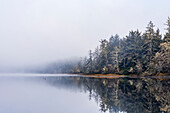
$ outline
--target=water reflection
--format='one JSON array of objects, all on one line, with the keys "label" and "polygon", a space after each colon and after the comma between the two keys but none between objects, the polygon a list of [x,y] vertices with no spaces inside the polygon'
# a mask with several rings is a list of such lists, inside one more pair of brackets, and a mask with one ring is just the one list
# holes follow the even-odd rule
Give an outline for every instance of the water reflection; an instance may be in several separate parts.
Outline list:
[{"label": "water reflection", "polygon": [[100,111],[104,112],[108,111],[111,113],[125,112],[126,113],[170,113],[170,79],[166,78],[126,78],[128,77],[122,78],[107,79],[105,78],[98,78],[78,77],[48,77],[44,78],[44,80],[51,85],[55,87],[63,87],[69,89],[75,90],[77,89],[81,91],[88,92],[89,94],[89,99],[95,99],[96,103],[100,104]]},{"label": "water reflection", "polygon": [[118,113],[170,113],[170,80],[168,77],[154,78],[131,78],[127,77],[117,78],[97,78],[91,77],[73,76],[58,76],[56,77],[52,76],[44,77],[46,76],[16,77],[0,77],[0,113],[62,113],[97,113],[101,112]]},{"label": "water reflection", "polygon": [[[89,101],[87,93],[79,92],[75,93],[74,89],[67,90],[69,89],[70,87],[62,86],[64,85],[60,82],[62,84],[58,84],[58,88],[55,84],[55,87],[47,82],[46,82],[44,78],[40,77],[0,77],[0,113],[98,113],[98,107],[95,102],[96,101]],[[56,78],[59,80],[57,77]]]}]

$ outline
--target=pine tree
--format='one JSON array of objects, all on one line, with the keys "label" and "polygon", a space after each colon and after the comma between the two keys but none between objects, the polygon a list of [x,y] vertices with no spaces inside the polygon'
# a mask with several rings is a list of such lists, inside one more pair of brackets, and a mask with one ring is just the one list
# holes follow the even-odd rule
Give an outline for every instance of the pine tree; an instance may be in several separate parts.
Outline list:
[{"label": "pine tree", "polygon": [[126,67],[129,71],[129,72],[133,73],[137,72],[136,73],[138,72],[139,74],[142,70],[142,66],[141,62],[142,56],[142,50],[143,50],[142,48],[144,41],[141,35],[141,32],[140,34],[138,30],[136,31],[132,31],[128,34],[130,35],[125,38],[127,38],[125,42],[126,46],[124,53],[125,53],[126,63]]},{"label": "pine tree", "polygon": [[120,71],[119,66],[119,61],[120,63],[119,56],[120,50],[118,46],[115,46],[113,53],[114,54],[113,58],[114,57],[113,63],[114,62],[116,69],[117,73],[118,72]]},{"label": "pine tree", "polygon": [[93,57],[92,52],[93,51],[89,50],[89,57],[86,61],[85,66],[86,70],[85,68],[86,71],[84,72],[87,74],[92,74],[93,68]]},{"label": "pine tree", "polygon": [[150,21],[147,27],[146,26],[146,31],[143,36],[144,40],[143,51],[142,57],[143,55],[143,61],[142,59],[144,67],[144,68],[146,71],[149,70],[149,65],[152,64],[153,61],[152,61],[155,55],[160,49],[160,43],[162,42],[161,37],[159,30],[158,28],[155,32],[154,27],[156,26]]},{"label": "pine tree", "polygon": [[90,50],[89,53],[89,63],[88,61],[89,65],[89,73],[92,73],[93,69],[93,59],[92,50]]},{"label": "pine tree", "polygon": [[164,37],[164,42],[160,44],[160,51],[156,54],[155,59],[154,59],[156,63],[155,62],[156,66],[155,64],[155,70],[158,70],[159,72],[166,73],[170,73],[170,18],[168,17],[167,23],[164,25],[167,25],[167,29],[166,29],[167,31],[165,36]]},{"label": "pine tree", "polygon": [[166,27],[167,32],[164,38],[164,41],[169,42],[170,42],[170,17],[168,17],[167,23],[164,25],[167,25],[167,29]]},{"label": "pine tree", "polygon": [[[170,36],[169,34],[170,30],[169,31],[170,25],[170,20],[167,20],[169,21],[169,26],[167,21],[167,24],[166,25],[168,26],[167,30],[168,31],[165,36],[164,38],[164,42],[162,44],[162,40],[155,40],[157,41],[157,45],[154,42],[154,46],[159,46],[157,48],[159,49],[156,53],[155,55],[149,63],[147,67],[147,71],[145,73],[149,74],[150,75],[154,75],[158,73],[170,73],[169,69],[170,71],[170,42],[168,37]],[[157,37],[159,36],[158,34],[160,33],[157,33]]]},{"label": "pine tree", "polygon": [[100,43],[101,43],[100,46],[100,60],[99,65],[100,63],[100,68],[101,72],[106,73],[108,69],[107,70],[108,58],[108,51],[109,53],[108,48],[108,41],[104,39],[105,40],[101,40]]},{"label": "pine tree", "polygon": [[155,33],[154,29],[155,25],[151,22],[153,21],[150,21],[146,28],[147,29],[143,36],[145,40],[144,43],[143,48],[144,46],[144,52],[143,56],[144,54],[144,59],[146,59],[145,66],[147,63],[148,62],[152,59],[153,47],[153,40]]},{"label": "pine tree", "polygon": [[100,51],[98,46],[97,46],[93,54],[93,63],[94,69],[94,73],[100,73],[100,63],[99,65],[100,59]]},{"label": "pine tree", "polygon": [[120,71],[119,67],[120,59],[120,52],[121,54],[120,47],[120,40],[119,35],[115,34],[117,35],[113,36],[109,39],[109,47],[108,62],[108,67],[112,68],[109,70],[112,72],[119,72]]}]

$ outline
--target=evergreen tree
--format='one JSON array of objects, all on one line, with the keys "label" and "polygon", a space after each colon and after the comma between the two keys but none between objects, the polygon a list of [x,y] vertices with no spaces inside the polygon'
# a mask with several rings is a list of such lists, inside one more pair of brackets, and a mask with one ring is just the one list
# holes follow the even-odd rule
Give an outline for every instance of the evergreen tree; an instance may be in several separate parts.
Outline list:
[{"label": "evergreen tree", "polygon": [[143,51],[142,47],[144,43],[144,41],[141,35],[141,32],[140,34],[138,30],[136,31],[132,31],[128,34],[130,35],[126,37],[126,42],[125,40],[126,47],[124,53],[125,51],[125,56],[124,56],[126,59],[126,68],[127,68],[129,72],[134,73],[136,72],[139,73],[142,71],[142,66],[141,62],[142,56],[142,49]]},{"label": "evergreen tree", "polygon": [[168,19],[167,24],[164,25],[167,25],[167,32],[164,38],[164,42],[160,44],[160,51],[156,53],[156,54],[153,60],[152,65],[151,63],[149,69],[152,70],[153,75],[154,74],[162,72],[163,73],[170,73],[170,19],[168,16]]},{"label": "evergreen tree", "polygon": [[158,40],[161,39],[157,37],[159,37],[159,35],[158,31],[159,33],[158,29],[156,34],[158,34],[154,37],[156,37],[154,41],[158,43],[153,43],[156,49],[156,45],[157,47],[158,50],[154,52],[156,52],[156,53],[152,59],[152,61],[151,59],[147,66],[147,71],[146,69],[145,74],[152,75],[154,75],[161,72],[164,73],[168,73],[166,72],[170,73],[169,71],[170,69],[170,42],[168,41],[169,37],[168,39],[168,35],[170,23],[169,21],[169,27],[168,25],[168,21],[166,25],[168,26],[167,31],[168,31],[165,36],[164,38],[164,42],[162,44],[162,40]]},{"label": "evergreen tree", "polygon": [[119,67],[120,57],[121,50],[120,52],[120,40],[119,35],[115,34],[117,35],[113,36],[109,39],[109,47],[108,62],[108,67],[111,73],[112,72],[119,72],[120,71]]},{"label": "evergreen tree", "polygon": [[89,56],[88,63],[89,73],[92,73],[93,69],[93,59],[92,50],[89,51]]},{"label": "evergreen tree", "polygon": [[151,22],[153,21],[150,21],[146,28],[147,29],[143,36],[145,41],[144,40],[144,45],[143,46],[144,50],[143,53],[144,51],[143,56],[145,60],[144,65],[147,65],[148,61],[149,63],[150,61],[151,60],[153,55],[152,56],[153,50],[153,40],[155,33],[154,29],[155,25]]},{"label": "evergreen tree", "polygon": [[169,42],[170,42],[170,17],[168,17],[167,23],[164,25],[167,25],[166,31],[167,30],[166,34],[164,38],[164,41]]},{"label": "evergreen tree", "polygon": [[114,51],[112,51],[113,55],[112,57],[113,59],[113,63],[115,66],[116,72],[119,72],[120,71],[119,66],[120,58],[119,60],[120,52],[119,46],[115,46],[114,49]]},{"label": "evergreen tree", "polygon": [[99,65],[100,59],[100,51],[98,46],[97,46],[93,54],[93,63],[94,69],[94,73],[100,73],[100,63]]},{"label": "evergreen tree", "polygon": [[155,55],[160,49],[160,43],[162,42],[161,37],[159,30],[158,28],[155,32],[154,27],[156,26],[150,21],[147,27],[145,28],[147,29],[143,36],[144,40],[143,51],[142,57],[143,55],[143,61],[142,59],[144,67],[144,68],[146,71],[149,70],[149,65],[154,61],[152,61]]},{"label": "evergreen tree", "polygon": [[101,43],[100,46],[100,60],[99,65],[100,63],[100,68],[101,72],[106,73],[108,69],[107,69],[106,65],[107,67],[108,61],[108,51],[109,53],[108,48],[108,41],[104,39],[105,40],[101,40],[100,43]]}]

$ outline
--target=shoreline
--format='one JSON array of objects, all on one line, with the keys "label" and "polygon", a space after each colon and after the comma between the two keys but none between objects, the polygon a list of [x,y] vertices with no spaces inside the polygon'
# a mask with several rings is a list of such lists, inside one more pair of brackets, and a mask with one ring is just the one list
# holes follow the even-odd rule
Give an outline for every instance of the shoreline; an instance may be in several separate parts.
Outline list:
[{"label": "shoreline", "polygon": [[[74,73],[80,75],[94,76],[170,76],[170,74],[166,73],[159,73],[155,75],[149,75],[139,74],[141,75],[133,74],[125,75],[121,74],[123,75],[119,74],[90,74],[78,73]],[[73,73],[69,73],[67,74],[71,74]]]},{"label": "shoreline", "polygon": [[75,75],[79,75],[85,77],[101,78],[114,78],[129,77],[133,77],[131,78],[135,77],[134,78],[140,77],[138,78],[149,77],[157,77],[155,78],[159,77],[157,78],[162,77],[170,77],[170,75],[167,73],[161,73],[154,75],[149,75],[151,76],[147,75],[141,75],[143,74],[139,75],[133,74],[129,75],[125,75],[113,74],[85,74],[82,73],[78,74]]}]

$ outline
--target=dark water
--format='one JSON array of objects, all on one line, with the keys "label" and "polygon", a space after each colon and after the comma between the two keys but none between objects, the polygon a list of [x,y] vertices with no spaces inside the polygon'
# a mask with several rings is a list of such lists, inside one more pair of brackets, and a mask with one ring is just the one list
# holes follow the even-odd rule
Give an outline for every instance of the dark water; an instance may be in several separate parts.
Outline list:
[{"label": "dark water", "polygon": [[0,113],[98,113],[102,112],[111,113],[170,113],[170,77],[162,77],[132,78],[128,77],[116,78],[101,78],[87,77],[68,75],[58,75],[54,76],[48,75],[49,76],[39,75],[31,75],[33,76],[28,75],[27,76],[23,75],[15,76],[0,75]]}]

